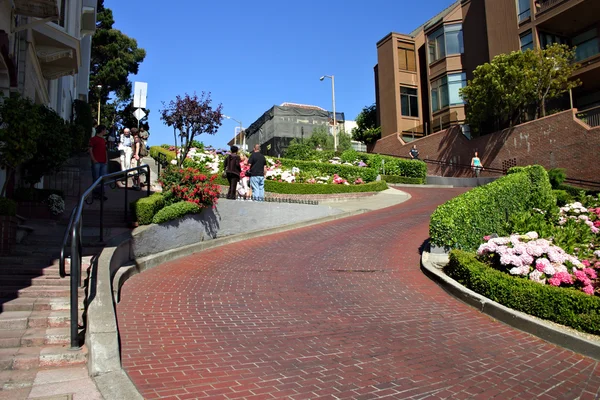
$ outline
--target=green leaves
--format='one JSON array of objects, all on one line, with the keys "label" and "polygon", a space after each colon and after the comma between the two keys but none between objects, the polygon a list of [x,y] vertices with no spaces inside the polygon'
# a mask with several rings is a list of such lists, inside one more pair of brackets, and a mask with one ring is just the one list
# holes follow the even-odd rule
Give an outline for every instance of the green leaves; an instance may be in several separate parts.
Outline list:
[{"label": "green leaves", "polygon": [[363,142],[367,144],[372,143],[381,138],[381,128],[378,126],[377,121],[376,105],[374,104],[370,106],[365,106],[361,112],[356,118],[357,128],[353,129],[352,134],[352,138],[357,141]]}]

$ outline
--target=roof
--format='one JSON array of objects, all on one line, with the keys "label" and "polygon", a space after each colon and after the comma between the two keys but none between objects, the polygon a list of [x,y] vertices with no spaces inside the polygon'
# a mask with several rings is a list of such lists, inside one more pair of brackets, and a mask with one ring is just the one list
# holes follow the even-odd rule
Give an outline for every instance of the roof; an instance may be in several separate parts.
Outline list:
[{"label": "roof", "polygon": [[451,12],[455,7],[461,4],[462,0],[457,0],[451,5],[424,23],[414,30],[408,35],[414,37],[420,32],[418,31],[424,30],[430,26],[438,22]]},{"label": "roof", "polygon": [[326,110],[320,107],[312,105],[299,104],[297,103],[285,102],[280,105],[282,107],[289,107],[300,108],[309,109],[326,111]]}]

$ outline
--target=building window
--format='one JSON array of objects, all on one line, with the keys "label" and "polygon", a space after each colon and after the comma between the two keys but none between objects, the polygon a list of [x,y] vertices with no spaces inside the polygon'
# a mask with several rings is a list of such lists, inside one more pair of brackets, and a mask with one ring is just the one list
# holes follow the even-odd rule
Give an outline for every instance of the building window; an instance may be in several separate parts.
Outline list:
[{"label": "building window", "polygon": [[414,46],[402,43],[399,43],[398,54],[398,65],[400,70],[416,72],[416,63]]},{"label": "building window", "polygon": [[575,61],[580,61],[591,57],[596,55],[600,53],[600,43],[597,32],[597,28],[593,28],[573,37],[572,42],[573,47],[576,47],[575,52]]},{"label": "building window", "polygon": [[569,43],[568,39],[562,36],[544,32],[539,32],[540,48],[544,49],[554,44],[569,44]]},{"label": "building window", "polygon": [[518,19],[519,23],[520,23],[527,19],[531,17],[530,2],[530,0],[516,0],[517,2],[517,7]]},{"label": "building window", "polygon": [[418,117],[418,102],[417,89],[405,87],[400,87],[401,107],[401,113],[403,116],[414,117]]},{"label": "building window", "polygon": [[447,55],[462,54],[464,51],[463,43],[462,24],[454,24],[452,25],[446,25],[441,27],[429,35],[428,36],[429,60],[429,64],[446,57]]},{"label": "building window", "polygon": [[521,51],[525,51],[529,49],[533,50],[534,47],[533,42],[533,36],[531,31],[528,31],[520,36],[520,43]]},{"label": "building window", "polygon": [[460,73],[458,74],[450,74],[439,79],[431,83],[431,93],[432,111],[435,112],[440,110],[448,106],[452,105],[465,104],[460,94],[460,89],[466,86],[466,73]]}]

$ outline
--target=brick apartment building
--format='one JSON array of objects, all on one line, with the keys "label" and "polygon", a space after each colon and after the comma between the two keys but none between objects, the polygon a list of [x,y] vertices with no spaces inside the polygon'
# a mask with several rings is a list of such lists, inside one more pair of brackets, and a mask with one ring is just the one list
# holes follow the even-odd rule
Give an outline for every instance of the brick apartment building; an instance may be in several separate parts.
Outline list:
[{"label": "brick apartment building", "polygon": [[572,91],[573,106],[580,111],[592,109],[600,105],[600,0],[459,0],[409,34],[389,33],[377,43],[378,62],[374,70],[378,116],[382,130],[382,138],[396,134],[406,142],[463,122],[465,118],[464,104],[458,90],[466,85],[476,67],[489,61],[496,55],[509,52],[544,47],[553,43],[561,43],[576,47],[576,61],[582,64],[573,77],[582,80],[582,86]]}]

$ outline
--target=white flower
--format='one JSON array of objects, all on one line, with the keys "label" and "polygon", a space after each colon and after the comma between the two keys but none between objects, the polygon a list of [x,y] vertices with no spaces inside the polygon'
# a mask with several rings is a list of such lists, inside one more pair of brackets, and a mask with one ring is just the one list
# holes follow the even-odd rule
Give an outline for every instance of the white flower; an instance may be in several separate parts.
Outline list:
[{"label": "white flower", "polygon": [[177,163],[177,162],[174,158],[172,161],[171,159],[171,164],[174,165],[178,164]]},{"label": "white flower", "polygon": [[526,237],[527,236],[532,239],[534,240],[539,238],[539,236],[537,232],[533,231],[526,233]]}]

